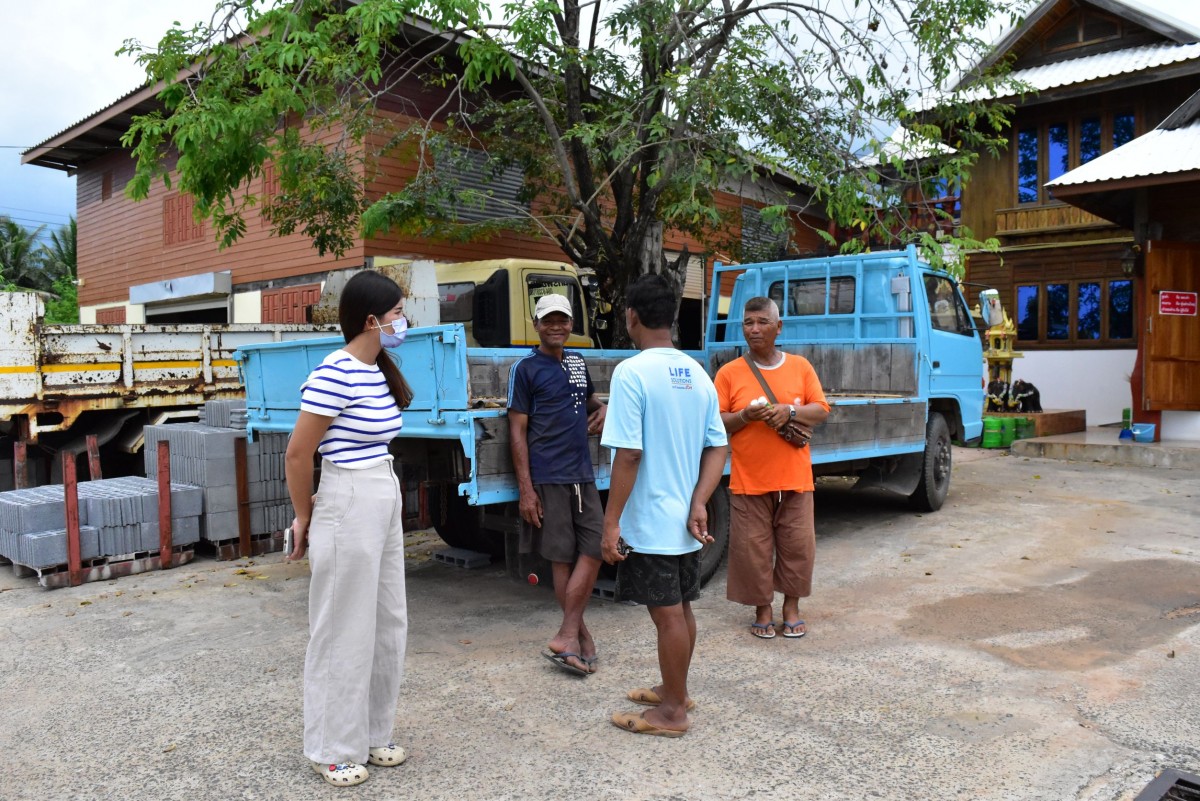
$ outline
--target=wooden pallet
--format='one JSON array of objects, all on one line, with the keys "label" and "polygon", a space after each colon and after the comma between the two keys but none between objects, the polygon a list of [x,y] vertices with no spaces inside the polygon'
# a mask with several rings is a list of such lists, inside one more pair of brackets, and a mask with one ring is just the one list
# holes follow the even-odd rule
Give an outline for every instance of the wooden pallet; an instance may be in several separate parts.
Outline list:
[{"label": "wooden pallet", "polygon": [[249,554],[242,554],[240,538],[234,538],[218,541],[201,540],[195,545],[202,554],[212,556],[220,561],[227,561],[237,559],[243,556],[256,556],[283,551],[283,531],[250,536],[250,550]]},{"label": "wooden pallet", "polygon": [[[81,566],[83,583],[106,580],[162,569],[162,561],[158,551],[151,551],[124,555],[86,560]],[[14,572],[19,566],[22,571],[18,575],[32,576],[37,575],[40,586],[51,589],[71,586],[71,574],[67,565],[58,565],[53,567],[36,569],[14,564]],[[171,558],[171,567],[177,567],[191,562],[194,556],[193,545],[180,545],[173,548]]]}]

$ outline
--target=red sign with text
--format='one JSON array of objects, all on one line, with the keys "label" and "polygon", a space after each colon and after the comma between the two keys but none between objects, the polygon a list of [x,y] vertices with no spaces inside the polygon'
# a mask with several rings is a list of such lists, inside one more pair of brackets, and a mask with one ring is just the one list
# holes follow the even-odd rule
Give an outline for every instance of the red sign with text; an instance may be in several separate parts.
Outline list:
[{"label": "red sign with text", "polygon": [[1163,315],[1173,315],[1196,316],[1198,308],[1198,293],[1194,292],[1174,291],[1161,291],[1159,295],[1159,313]]}]

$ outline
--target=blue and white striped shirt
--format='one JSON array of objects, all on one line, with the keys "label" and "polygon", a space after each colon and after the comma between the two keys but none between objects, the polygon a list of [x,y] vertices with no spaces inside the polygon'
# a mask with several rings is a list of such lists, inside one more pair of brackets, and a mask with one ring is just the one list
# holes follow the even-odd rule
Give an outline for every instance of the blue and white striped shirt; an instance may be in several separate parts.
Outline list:
[{"label": "blue and white striped shirt", "polygon": [[402,429],[402,415],[378,365],[360,362],[343,349],[330,353],[301,386],[301,410],[334,419],[318,446],[318,452],[326,459],[344,468],[357,469],[372,467],[391,458],[387,445]]}]

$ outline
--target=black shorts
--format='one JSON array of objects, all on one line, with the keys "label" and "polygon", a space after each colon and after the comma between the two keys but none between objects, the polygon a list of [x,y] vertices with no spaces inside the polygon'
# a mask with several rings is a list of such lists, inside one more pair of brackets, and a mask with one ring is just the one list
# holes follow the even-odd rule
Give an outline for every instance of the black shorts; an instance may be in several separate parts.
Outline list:
[{"label": "black shorts", "polygon": [[549,484],[535,485],[535,490],[542,503],[543,516],[540,529],[522,521],[520,544],[520,553],[537,553],[550,562],[574,563],[580,555],[601,559],[600,547],[603,525],[603,511],[595,482],[578,484]]},{"label": "black shorts", "polygon": [[699,596],[701,550],[681,555],[655,555],[630,552],[623,561],[618,562],[615,595],[617,601],[630,601],[648,606],[659,607],[672,606],[697,600]]}]

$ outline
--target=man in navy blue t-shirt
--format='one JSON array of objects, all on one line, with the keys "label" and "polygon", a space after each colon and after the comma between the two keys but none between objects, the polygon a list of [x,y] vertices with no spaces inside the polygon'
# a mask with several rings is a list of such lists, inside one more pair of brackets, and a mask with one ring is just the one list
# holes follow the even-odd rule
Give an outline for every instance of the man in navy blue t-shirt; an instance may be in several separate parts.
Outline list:
[{"label": "man in navy blue t-shirt", "polygon": [[572,306],[565,296],[551,293],[538,299],[533,320],[541,344],[512,366],[509,384],[508,413],[512,459],[519,486],[522,523],[521,553],[537,552],[552,564],[555,595],[564,614],[560,628],[542,655],[566,671],[585,676],[595,671],[596,645],[582,618],[601,564],[600,544],[603,518],[587,437],[602,430],[606,407],[596,396],[582,356],[563,347],[572,330]]}]

